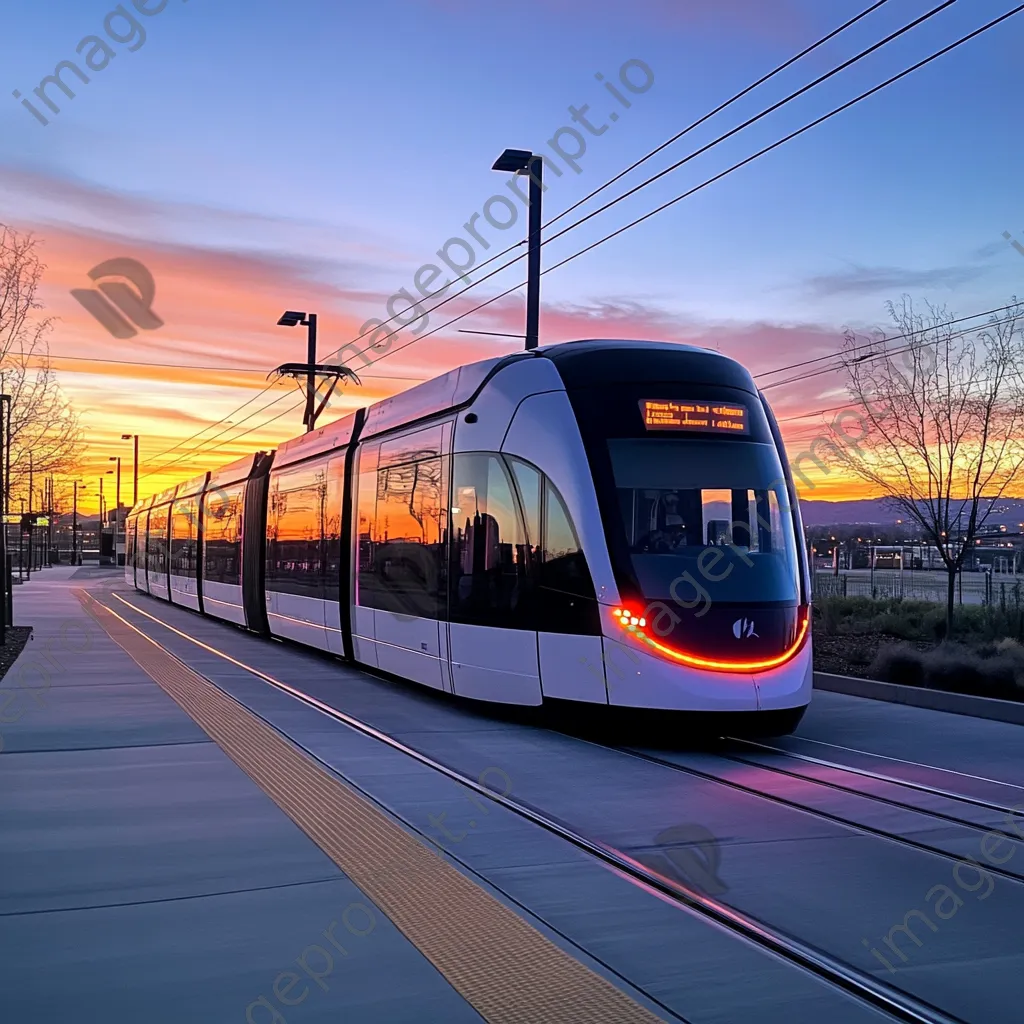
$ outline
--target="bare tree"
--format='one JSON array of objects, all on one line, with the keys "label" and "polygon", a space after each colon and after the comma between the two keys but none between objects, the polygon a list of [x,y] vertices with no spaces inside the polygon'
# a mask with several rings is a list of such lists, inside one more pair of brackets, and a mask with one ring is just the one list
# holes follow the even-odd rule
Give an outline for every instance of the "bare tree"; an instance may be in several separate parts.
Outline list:
[{"label": "bare tree", "polygon": [[[879,333],[868,348],[848,331],[842,359],[853,406],[833,419],[830,429],[836,461],[881,492],[891,506],[917,525],[938,551],[948,575],[946,619],[947,635],[952,635],[955,581],[979,532],[994,511],[999,499],[1021,483],[1024,460],[1024,305],[1017,302],[991,319],[984,329],[959,330],[950,311],[929,305],[919,314],[906,295],[900,305],[886,305],[899,331],[892,337]],[[860,436],[849,436],[855,423]]]},{"label": "bare tree", "polygon": [[11,396],[11,418],[9,443],[11,447],[11,480],[7,480],[7,493],[27,487],[30,452],[32,468],[36,474],[67,473],[72,469],[82,448],[82,436],[78,419],[58,383],[50,364],[46,336],[53,327],[53,317],[39,317],[36,312],[42,308],[37,292],[45,268],[38,256],[36,239],[30,233],[19,233],[0,223],[0,391]]}]

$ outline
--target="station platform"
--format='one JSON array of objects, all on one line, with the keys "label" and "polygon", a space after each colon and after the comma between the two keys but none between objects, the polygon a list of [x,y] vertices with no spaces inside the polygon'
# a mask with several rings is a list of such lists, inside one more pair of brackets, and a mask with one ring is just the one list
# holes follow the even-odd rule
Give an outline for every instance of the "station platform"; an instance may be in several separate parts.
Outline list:
[{"label": "station platform", "polygon": [[[816,973],[601,861],[503,802],[539,810],[650,870],[677,877],[738,917],[745,915],[868,978],[972,1022],[1006,1018],[1024,955],[1012,942],[1024,907],[1024,864],[998,869],[999,899],[987,900],[914,948],[892,976],[867,948],[922,900],[922,889],[948,878],[956,857],[977,857],[979,837],[1020,789],[1017,727],[824,693],[786,750],[741,761],[710,753],[678,752],[672,765],[543,727],[523,716],[448,698],[161,603],[126,587],[120,570],[54,568],[35,576],[15,594],[15,623],[34,627],[32,638],[0,683],[0,1021],[36,1024],[82,1019],[106,1024],[403,1022],[782,1024],[873,1024],[897,1018],[827,971]],[[895,791],[899,772],[917,788]]]},{"label": "station platform", "polygon": [[662,1019],[563,950],[387,815],[218,689],[127,627],[80,586],[118,582],[118,575],[56,568],[19,590],[15,624],[32,623],[34,635],[9,674],[0,755],[0,878],[0,1019],[25,1023],[89,1018],[109,1022],[301,1021],[464,1022],[487,1020],[656,1021]]}]

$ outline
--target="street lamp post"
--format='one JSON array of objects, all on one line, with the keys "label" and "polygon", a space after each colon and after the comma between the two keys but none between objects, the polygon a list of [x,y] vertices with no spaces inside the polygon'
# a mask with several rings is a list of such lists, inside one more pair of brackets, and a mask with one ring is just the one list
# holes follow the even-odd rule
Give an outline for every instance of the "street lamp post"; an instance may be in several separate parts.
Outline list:
[{"label": "street lamp post", "polygon": [[307,364],[309,368],[307,373],[306,396],[306,404],[303,421],[307,432],[311,432],[314,428],[314,402],[316,390],[316,375],[313,368],[316,363],[317,333],[317,314],[311,312],[308,316],[305,312],[287,311],[279,318],[278,326],[294,327],[300,325],[307,326]]},{"label": "street lamp post", "polygon": [[51,473],[48,482],[48,504],[47,509],[48,513],[47,534],[47,564],[51,566],[54,562],[53,545],[54,507],[55,503],[54,494],[54,479]]},{"label": "street lamp post", "polygon": [[120,495],[121,477],[121,457],[109,457],[109,461],[116,461],[117,466],[116,473],[116,493],[114,541],[114,552],[115,564],[117,564],[117,552],[118,536],[121,530],[121,499]]},{"label": "street lamp post", "polygon": [[[7,554],[7,543],[6,499],[0,502],[4,510],[3,524],[0,534],[0,597],[0,645],[6,644],[6,629],[8,614],[9,576]],[[0,494],[6,498],[8,483],[8,479],[5,473],[5,455],[10,442],[4,430],[5,418],[3,414],[3,403],[9,407],[11,396],[3,393],[0,397]]]},{"label": "street lamp post", "polygon": [[81,554],[78,539],[78,515],[77,502],[79,487],[84,491],[88,488],[88,483],[80,483],[77,479],[74,483],[73,506],[72,545],[72,564],[82,564]]},{"label": "street lamp post", "polygon": [[6,515],[9,511],[11,471],[11,419],[12,399],[10,395],[3,395],[2,397],[6,405],[6,449],[4,461],[5,483],[3,494],[3,511]]},{"label": "street lamp post", "polygon": [[138,466],[139,460],[138,456],[139,450],[139,435],[125,434],[121,435],[121,440],[133,440],[134,444],[133,461],[133,507],[138,501]]},{"label": "street lamp post", "polygon": [[99,512],[98,535],[98,540],[100,563],[102,565],[102,552],[104,533],[104,479],[102,475],[99,478]]},{"label": "street lamp post", "polygon": [[520,175],[527,174],[530,179],[529,189],[526,322],[525,350],[532,350],[538,348],[539,332],[539,315],[541,248],[543,173],[543,157],[529,151],[506,149],[494,164],[492,170],[510,172]]}]

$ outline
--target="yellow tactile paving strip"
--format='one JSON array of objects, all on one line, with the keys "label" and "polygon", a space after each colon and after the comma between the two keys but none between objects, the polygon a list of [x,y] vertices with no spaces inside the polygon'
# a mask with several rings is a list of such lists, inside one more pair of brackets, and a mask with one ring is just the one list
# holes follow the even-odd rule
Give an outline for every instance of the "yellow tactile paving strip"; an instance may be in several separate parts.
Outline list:
[{"label": "yellow tactile paving strip", "polygon": [[145,672],[162,687],[388,917],[484,1019],[497,1024],[650,1024],[660,1019],[564,951],[417,839],[396,825],[378,809],[220,689],[134,629],[81,588],[75,592],[87,611]]}]

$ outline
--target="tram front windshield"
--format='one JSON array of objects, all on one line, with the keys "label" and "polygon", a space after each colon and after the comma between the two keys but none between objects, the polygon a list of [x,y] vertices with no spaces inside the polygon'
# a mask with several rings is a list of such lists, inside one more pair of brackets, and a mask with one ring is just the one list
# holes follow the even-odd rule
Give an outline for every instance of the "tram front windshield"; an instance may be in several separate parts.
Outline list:
[{"label": "tram front windshield", "polygon": [[799,602],[799,567],[791,509],[777,452],[773,445],[748,441],[646,438],[608,439],[619,508],[634,572],[646,600],[684,599],[689,580],[698,581],[711,600],[728,604],[757,605],[793,605]]}]

